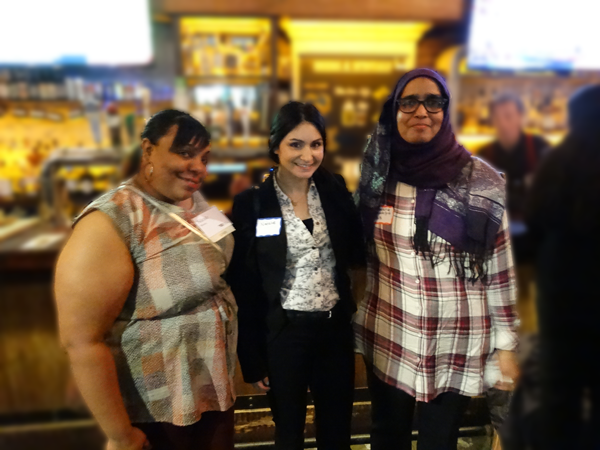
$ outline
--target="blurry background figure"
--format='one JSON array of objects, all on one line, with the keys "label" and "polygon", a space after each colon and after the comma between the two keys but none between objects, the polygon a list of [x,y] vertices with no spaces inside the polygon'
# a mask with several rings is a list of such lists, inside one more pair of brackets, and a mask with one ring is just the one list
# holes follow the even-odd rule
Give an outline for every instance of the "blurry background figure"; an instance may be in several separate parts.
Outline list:
[{"label": "blurry background figure", "polygon": [[252,184],[250,176],[246,174],[239,174],[233,177],[231,184],[229,193],[231,198],[233,198],[240,193],[246,190],[252,186]]},{"label": "blurry background figure", "polygon": [[109,132],[110,141],[112,147],[116,149],[120,149],[123,144],[121,134],[121,128],[122,122],[116,104],[112,103],[107,106],[106,112],[106,121]]},{"label": "blurry background figure", "polygon": [[479,155],[497,169],[505,174],[507,181],[508,210],[515,257],[517,263],[526,262],[530,257],[530,251],[526,242],[526,229],[524,223],[526,196],[532,181],[533,175],[544,152],[548,148],[548,144],[542,137],[523,132],[524,105],[518,96],[510,94],[503,94],[493,101],[490,108],[492,123],[496,132],[496,140],[480,150]]},{"label": "blurry background figure", "polygon": [[[252,182],[251,178],[248,174],[244,173],[245,174],[236,174],[233,178],[229,187],[229,194],[230,198],[232,198],[248,189],[252,186]],[[230,208],[224,213],[231,219],[231,208]]]},{"label": "blurry background figure", "polygon": [[[510,93],[505,93],[495,97],[490,106],[491,119],[496,133],[496,139],[480,150],[478,155],[487,161],[504,174],[507,180],[507,206],[518,287],[517,305],[520,317],[526,319],[521,328],[525,332],[532,332],[536,330],[535,317],[535,308],[532,284],[534,280],[531,239],[525,224],[526,205],[527,195],[540,160],[548,147],[548,143],[541,137],[527,133],[523,130],[525,111],[523,103],[519,97]],[[504,389],[491,388],[485,393],[493,426],[498,432],[505,447],[507,443],[502,431],[502,426],[508,415],[512,393],[509,386],[502,386]],[[486,369],[486,377],[494,378],[491,373],[500,371],[494,368],[495,362],[491,362]]]},{"label": "blurry background figure", "polygon": [[496,140],[481,149],[478,155],[504,174],[507,180],[507,205],[513,251],[515,258],[518,287],[518,308],[521,317],[530,318],[529,322],[522,324],[522,331],[535,332],[534,314],[532,314],[534,307],[531,286],[533,281],[531,240],[524,219],[526,212],[526,198],[531,185],[535,170],[549,145],[542,137],[524,132],[523,127],[525,109],[521,99],[516,95],[505,93],[495,98],[490,105],[491,118],[496,134]]},{"label": "blurry background figure", "polygon": [[546,158],[537,175],[532,188],[528,222],[535,249],[538,294],[537,298],[541,348],[542,426],[542,449],[600,449],[600,328],[597,323],[600,312],[597,278],[600,268],[600,137],[600,84],[583,88],[572,97],[569,103],[569,116],[570,132],[563,142]]}]

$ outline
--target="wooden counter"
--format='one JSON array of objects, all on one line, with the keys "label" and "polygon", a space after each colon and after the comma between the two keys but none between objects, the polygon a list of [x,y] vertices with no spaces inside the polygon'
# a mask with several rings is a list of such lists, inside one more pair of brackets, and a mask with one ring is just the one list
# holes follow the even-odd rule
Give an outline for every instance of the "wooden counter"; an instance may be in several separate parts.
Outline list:
[{"label": "wooden counter", "polygon": [[[68,388],[69,374],[67,358],[59,343],[51,285],[54,263],[67,235],[64,230],[58,230],[47,224],[42,223],[0,242],[0,415],[28,413],[65,408]],[[33,239],[50,233],[55,237],[57,232],[65,235],[43,249],[33,250],[22,249]]]}]

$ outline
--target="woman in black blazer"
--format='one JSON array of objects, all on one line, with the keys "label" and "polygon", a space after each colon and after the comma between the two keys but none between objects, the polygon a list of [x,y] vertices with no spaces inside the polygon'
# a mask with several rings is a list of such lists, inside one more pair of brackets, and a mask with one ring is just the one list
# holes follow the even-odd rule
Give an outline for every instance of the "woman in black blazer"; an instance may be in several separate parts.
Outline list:
[{"label": "woman in black blazer", "polygon": [[365,267],[365,258],[361,222],[351,197],[341,176],[332,174],[320,167],[325,152],[326,138],[324,119],[313,105],[292,101],[283,107],[273,122],[269,144],[270,157],[279,165],[261,186],[236,195],[232,212],[236,245],[227,277],[239,305],[239,335],[238,354],[245,381],[267,392],[276,425],[276,448],[288,450],[303,449],[308,387],[313,397],[316,411],[317,444],[319,449],[349,449],[354,377],[354,350],[351,320],[356,308],[351,291],[350,270]]}]

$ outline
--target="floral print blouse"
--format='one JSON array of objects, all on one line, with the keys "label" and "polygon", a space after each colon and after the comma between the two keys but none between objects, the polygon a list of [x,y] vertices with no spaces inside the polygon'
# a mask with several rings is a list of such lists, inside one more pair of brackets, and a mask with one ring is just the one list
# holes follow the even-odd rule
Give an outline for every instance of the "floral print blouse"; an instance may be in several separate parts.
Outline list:
[{"label": "floral print blouse", "polygon": [[275,176],[274,183],[283,218],[287,240],[287,254],[286,271],[281,291],[282,307],[287,310],[306,311],[329,311],[335,306],[339,299],[334,277],[336,261],[330,239],[325,216],[315,183],[311,179],[308,195],[308,209],[314,225],[312,235],[302,220],[296,216],[292,202],[277,184]]}]

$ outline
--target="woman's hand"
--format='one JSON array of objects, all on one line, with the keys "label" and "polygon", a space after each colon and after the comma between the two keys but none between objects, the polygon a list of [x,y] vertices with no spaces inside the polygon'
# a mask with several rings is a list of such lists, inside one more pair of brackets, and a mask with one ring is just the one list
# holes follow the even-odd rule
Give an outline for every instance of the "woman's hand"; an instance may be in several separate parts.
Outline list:
[{"label": "woman's hand", "polygon": [[[520,376],[520,373],[515,353],[510,351],[500,350],[497,352],[498,360],[498,365],[501,372],[503,376],[511,379],[515,384]],[[500,389],[505,389],[506,387],[505,383],[501,383]]]},{"label": "woman's hand", "polygon": [[109,439],[106,446],[106,450],[150,450],[151,446],[147,439],[146,435],[138,428],[132,427],[130,432],[124,439],[120,440]]},{"label": "woman's hand", "polygon": [[270,378],[266,377],[264,379],[257,382],[258,383],[253,383],[253,386],[258,389],[259,389],[264,392],[268,392],[270,390],[269,383],[269,379]]}]

